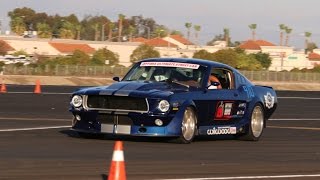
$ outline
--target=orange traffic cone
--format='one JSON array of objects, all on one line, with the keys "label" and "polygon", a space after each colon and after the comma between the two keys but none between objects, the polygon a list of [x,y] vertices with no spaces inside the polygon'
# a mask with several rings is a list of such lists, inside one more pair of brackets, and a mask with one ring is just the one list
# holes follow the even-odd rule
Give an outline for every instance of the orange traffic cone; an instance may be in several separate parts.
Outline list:
[{"label": "orange traffic cone", "polygon": [[1,92],[2,93],[6,93],[7,91],[6,86],[4,82],[2,82],[1,87],[0,93]]},{"label": "orange traffic cone", "polygon": [[126,176],[124,158],[123,149],[123,145],[122,141],[116,141],[115,143],[112,160],[109,172],[108,179],[109,180],[126,180]]},{"label": "orange traffic cone", "polygon": [[40,80],[36,80],[36,83],[34,91],[35,94],[40,94],[41,92]]}]

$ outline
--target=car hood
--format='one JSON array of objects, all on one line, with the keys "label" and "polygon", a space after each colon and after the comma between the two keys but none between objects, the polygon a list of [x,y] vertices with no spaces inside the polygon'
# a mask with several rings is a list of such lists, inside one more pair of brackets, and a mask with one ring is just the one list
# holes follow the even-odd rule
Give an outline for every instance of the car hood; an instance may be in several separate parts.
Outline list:
[{"label": "car hood", "polygon": [[78,90],[75,94],[100,95],[107,95],[124,96],[145,97],[167,97],[175,93],[181,92],[185,92],[189,91],[189,88],[183,87],[183,86],[170,84],[163,82],[159,82],[129,81],[121,81],[123,82],[118,82],[113,84],[109,86],[104,86],[85,88]]}]

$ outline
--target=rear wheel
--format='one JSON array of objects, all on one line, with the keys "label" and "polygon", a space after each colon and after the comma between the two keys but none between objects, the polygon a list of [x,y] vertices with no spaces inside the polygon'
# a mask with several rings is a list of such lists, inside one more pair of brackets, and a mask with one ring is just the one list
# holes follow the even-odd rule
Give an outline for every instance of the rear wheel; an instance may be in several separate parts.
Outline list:
[{"label": "rear wheel", "polygon": [[248,130],[246,134],[239,137],[239,139],[243,140],[252,141],[258,141],[260,138],[263,132],[265,120],[264,113],[264,111],[261,105],[260,104],[256,104],[251,114],[251,118]]},{"label": "rear wheel", "polygon": [[193,108],[191,107],[187,107],[184,113],[181,129],[182,131],[181,136],[176,140],[180,143],[191,143],[194,138],[196,133],[197,127],[197,117]]}]

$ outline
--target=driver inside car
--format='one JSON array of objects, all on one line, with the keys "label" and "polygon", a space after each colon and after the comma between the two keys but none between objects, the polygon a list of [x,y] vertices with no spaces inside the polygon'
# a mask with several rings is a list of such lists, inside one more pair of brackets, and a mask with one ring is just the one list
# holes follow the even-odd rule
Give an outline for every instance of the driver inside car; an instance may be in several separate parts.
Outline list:
[{"label": "driver inside car", "polygon": [[209,76],[208,87],[208,89],[222,89],[221,83],[220,82],[218,78],[212,74]]}]

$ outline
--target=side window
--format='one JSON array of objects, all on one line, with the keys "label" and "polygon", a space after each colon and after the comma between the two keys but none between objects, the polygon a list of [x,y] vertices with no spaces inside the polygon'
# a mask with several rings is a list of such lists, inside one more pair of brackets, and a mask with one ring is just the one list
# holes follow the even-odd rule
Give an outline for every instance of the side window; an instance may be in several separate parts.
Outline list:
[{"label": "side window", "polygon": [[[234,89],[234,77],[233,72],[227,69],[221,68],[214,68],[211,70],[210,77],[212,79],[217,79],[219,82],[221,86],[221,89]],[[213,77],[215,78],[212,78]]]}]

